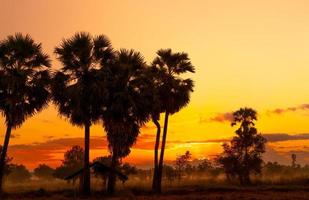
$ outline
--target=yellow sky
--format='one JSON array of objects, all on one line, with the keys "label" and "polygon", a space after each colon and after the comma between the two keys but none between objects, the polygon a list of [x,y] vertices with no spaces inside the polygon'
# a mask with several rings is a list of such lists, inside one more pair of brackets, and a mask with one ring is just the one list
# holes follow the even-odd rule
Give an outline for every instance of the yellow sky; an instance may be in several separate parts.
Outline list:
[{"label": "yellow sky", "polygon": [[[309,83],[308,79],[309,69],[309,2],[305,0],[262,0],[258,1],[238,0],[191,0],[158,0],[154,1],[136,0],[46,0],[42,1],[34,0],[0,0],[0,39],[16,32],[28,33],[38,42],[42,42],[44,50],[52,56],[54,68],[59,68],[59,64],[55,59],[53,52],[54,47],[59,44],[62,38],[70,37],[77,31],[87,31],[94,35],[105,34],[110,38],[115,48],[133,48],[141,52],[149,63],[154,58],[156,50],[163,48],[171,48],[175,51],[183,51],[187,52],[196,68],[196,74],[191,76],[195,82],[196,86],[189,106],[173,116],[170,121],[168,140],[192,141],[232,137],[234,129],[227,123],[216,122],[210,119],[221,113],[231,112],[243,106],[249,106],[255,108],[259,113],[258,129],[264,133],[286,133],[293,134],[309,132],[309,109],[300,109],[301,105],[309,103]],[[11,141],[12,145],[35,143],[65,137],[70,138],[83,136],[83,130],[72,126],[66,121],[58,117],[55,108],[50,107],[29,120],[19,129],[12,133],[16,136]],[[210,155],[218,151],[219,147],[213,147],[210,143],[206,146],[176,146],[168,151],[167,158],[172,159],[187,148],[191,148],[197,158],[206,155]],[[152,151],[134,150],[131,158],[136,160],[136,155],[144,155],[145,159],[151,160]],[[102,129],[99,125],[91,129],[93,136],[104,136]],[[300,108],[277,114],[268,111],[279,109],[286,109],[290,107]],[[143,134],[153,134],[155,129],[143,129]],[[0,131],[4,134],[5,128],[1,118]],[[309,145],[308,139],[301,144]]]}]

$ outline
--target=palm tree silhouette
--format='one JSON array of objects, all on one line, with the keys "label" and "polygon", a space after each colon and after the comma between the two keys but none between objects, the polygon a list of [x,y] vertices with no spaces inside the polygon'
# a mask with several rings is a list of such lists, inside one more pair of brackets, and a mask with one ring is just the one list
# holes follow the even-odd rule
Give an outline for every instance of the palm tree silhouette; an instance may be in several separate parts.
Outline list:
[{"label": "palm tree silhouette", "polygon": [[[187,72],[195,73],[195,68],[191,63],[187,53],[173,53],[171,49],[162,49],[157,52],[157,56],[152,63],[152,68],[154,68],[157,73],[157,78],[158,76],[156,87],[158,97],[162,107],[158,109],[158,112],[165,112],[164,126],[163,131],[162,142],[161,146],[160,159],[157,168],[156,175],[154,175],[155,180],[153,185],[154,191],[160,193],[161,191],[161,185],[163,165],[164,154],[167,134],[168,122],[169,115],[177,112],[188,104],[190,100],[190,94],[193,90],[194,85],[192,79],[184,79],[179,76]],[[158,145],[159,141],[156,141],[156,147],[157,149]],[[161,137],[156,136],[157,139]],[[156,148],[154,151],[158,151]],[[159,132],[157,130],[157,135]]]},{"label": "palm tree silhouette", "polygon": [[140,53],[130,50],[121,49],[121,50],[117,52],[115,62],[107,67],[103,68],[108,77],[106,82],[108,94],[108,98],[103,116],[104,127],[107,134],[107,138],[109,143],[109,148],[112,155],[111,168],[114,169],[109,175],[107,189],[108,193],[113,194],[115,185],[115,173],[116,165],[120,159],[126,156],[130,153],[130,149],[135,142],[140,131],[141,126],[148,121],[150,114],[152,104],[151,103],[152,94],[149,88],[149,80],[145,72],[146,66],[144,59]]},{"label": "palm tree silhouette", "polygon": [[89,151],[90,129],[91,125],[99,120],[102,113],[101,109],[104,101],[105,91],[103,86],[104,78],[100,69],[105,65],[112,61],[114,56],[114,52],[109,41],[106,36],[102,35],[93,38],[89,33],[80,32],[82,33],[76,33],[72,38],[64,40],[62,42],[55,50],[58,59],[62,64],[62,68],[54,75],[52,87],[53,99],[58,108],[60,114],[68,118],[73,125],[84,127],[85,134],[84,147],[85,151],[84,160],[83,185],[83,194],[87,196],[90,194],[90,180],[89,157]]},{"label": "palm tree silhouette", "polygon": [[49,74],[50,61],[49,56],[43,53],[41,45],[34,42],[34,40],[28,35],[23,35],[18,33],[13,36],[9,36],[4,40],[0,42],[0,112],[4,115],[7,128],[0,160],[0,190],[2,193],[2,184],[4,165],[12,129],[20,127],[25,120],[43,109],[48,103],[50,92],[49,94],[50,72]]}]

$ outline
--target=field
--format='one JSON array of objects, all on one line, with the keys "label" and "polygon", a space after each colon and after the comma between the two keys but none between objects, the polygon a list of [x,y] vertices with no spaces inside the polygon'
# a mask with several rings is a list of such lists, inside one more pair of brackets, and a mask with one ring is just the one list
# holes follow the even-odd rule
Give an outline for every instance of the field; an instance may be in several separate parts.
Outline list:
[{"label": "field", "polygon": [[[309,199],[309,186],[306,182],[302,185],[298,184],[297,185],[285,182],[273,184],[268,183],[256,186],[242,187],[236,184],[227,184],[218,180],[195,180],[190,179],[179,182],[169,183],[165,182],[163,188],[164,192],[160,195],[153,195],[150,191],[150,180],[132,180],[125,184],[118,183],[117,188],[118,188],[117,193],[114,197],[110,197],[101,191],[103,183],[97,180],[92,183],[93,188],[92,197],[88,199],[123,199],[154,200],[159,200],[178,199],[183,200],[192,199],[227,200],[232,200],[236,199],[251,200],[302,200]],[[78,194],[78,186],[73,184],[58,180],[54,180],[50,181],[33,181],[21,184],[6,184],[6,191],[8,192],[7,199],[14,200],[31,200],[40,200],[51,199],[58,200],[81,199]]]}]

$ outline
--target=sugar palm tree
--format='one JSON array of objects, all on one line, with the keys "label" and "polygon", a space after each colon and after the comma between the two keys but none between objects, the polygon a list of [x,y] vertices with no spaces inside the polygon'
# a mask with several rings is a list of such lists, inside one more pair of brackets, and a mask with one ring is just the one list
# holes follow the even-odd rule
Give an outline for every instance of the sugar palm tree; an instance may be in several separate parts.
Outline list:
[{"label": "sugar palm tree", "polygon": [[[114,63],[103,69],[109,78],[107,81],[108,98],[103,116],[104,127],[107,134],[107,138],[109,143],[109,148],[112,156],[111,167],[112,169],[116,169],[116,163],[122,158],[126,156],[130,153],[130,149],[135,142],[140,130],[141,126],[148,121],[152,105],[151,102],[152,95],[149,89],[149,80],[145,73],[146,65],[141,54],[132,50],[125,50],[123,49],[118,52]],[[115,174],[114,171],[109,174],[107,190],[110,194],[114,193],[115,179]]]},{"label": "sugar palm tree", "polygon": [[55,47],[55,52],[63,67],[54,75],[52,87],[53,99],[54,102],[57,106],[60,114],[69,119],[72,124],[80,127],[84,127],[85,134],[84,153],[83,192],[86,196],[90,194],[90,180],[89,157],[89,151],[90,129],[91,125],[99,120],[102,111],[101,108],[104,101],[105,91],[102,85],[104,78],[101,68],[113,60],[114,52],[109,41],[105,36],[101,35],[97,37],[93,37],[87,33],[76,33],[72,38],[63,40],[59,47]]},{"label": "sugar palm tree", "polygon": [[155,183],[153,188],[155,192],[161,192],[161,181],[162,177],[163,163],[166,140],[168,124],[169,115],[177,112],[187,105],[190,100],[190,94],[193,90],[194,85],[192,80],[188,78],[184,79],[179,75],[189,72],[194,73],[195,71],[194,67],[191,63],[187,53],[174,53],[169,49],[162,49],[157,52],[157,56],[152,63],[152,68],[155,68],[157,71],[157,94],[162,107],[157,111],[162,112],[162,110],[165,114],[162,141],[161,146],[160,157],[157,169],[155,178],[158,178],[153,182]]},{"label": "sugar palm tree", "polygon": [[2,184],[4,165],[12,129],[20,127],[25,120],[43,109],[47,105],[49,98],[49,91],[50,75],[49,70],[50,64],[50,60],[48,56],[42,52],[41,44],[37,44],[29,35],[23,35],[18,33],[13,36],[9,36],[4,40],[0,42],[0,113],[4,116],[7,129],[6,132],[0,160],[0,191],[2,191]]}]

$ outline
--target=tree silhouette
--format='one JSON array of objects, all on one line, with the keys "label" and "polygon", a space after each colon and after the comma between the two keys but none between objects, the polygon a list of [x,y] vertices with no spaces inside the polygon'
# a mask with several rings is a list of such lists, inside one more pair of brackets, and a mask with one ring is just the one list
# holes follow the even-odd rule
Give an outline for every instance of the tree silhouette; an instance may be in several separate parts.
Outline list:
[{"label": "tree silhouette", "polygon": [[[108,178],[108,173],[109,175],[108,171],[104,170],[103,172],[100,167],[101,166],[94,166],[93,169],[95,176],[101,178],[103,182],[103,187],[107,188],[106,187],[107,180]],[[98,157],[93,160],[93,162],[98,162],[106,166],[111,166],[111,156],[101,156],[103,157]],[[118,166],[118,163],[117,164]]]},{"label": "tree silhouette", "polygon": [[[61,166],[57,167],[54,172],[53,175],[55,177],[61,179],[65,179],[66,177],[79,170],[83,167],[84,155],[84,151],[82,147],[75,145],[70,149],[66,151],[64,155],[64,159],[62,162]],[[83,185],[83,177],[79,177],[80,185],[81,188]],[[75,180],[77,179],[73,179],[73,182],[77,181]]]},{"label": "tree silhouette", "polygon": [[176,172],[177,170],[178,179],[181,180],[182,176],[182,174],[184,170],[188,164],[188,162],[191,158],[192,154],[188,151],[186,151],[186,153],[177,157],[176,160]]},{"label": "tree silhouette", "polygon": [[[190,100],[190,94],[193,90],[193,81],[190,79],[184,79],[180,77],[180,75],[189,72],[194,73],[195,71],[194,66],[192,65],[188,56],[186,53],[173,53],[171,49],[162,49],[157,52],[157,56],[152,63],[153,71],[158,75],[155,75],[156,80],[154,81],[155,85],[157,98],[160,103],[160,107],[156,109],[157,111],[155,116],[157,121],[158,117],[161,112],[165,113],[164,125],[163,132],[160,156],[159,163],[155,163],[153,191],[157,193],[161,193],[161,186],[163,163],[167,132],[169,115],[177,112],[188,104]],[[161,132],[157,131],[155,150],[157,153],[159,145],[160,133]],[[156,153],[155,153],[155,160],[158,160]],[[157,126],[158,130],[161,127]],[[156,164],[157,164],[157,171],[156,168]]]},{"label": "tree silhouette", "polygon": [[93,38],[89,33],[76,33],[72,38],[64,40],[62,42],[55,50],[58,59],[62,64],[62,68],[54,75],[52,88],[53,100],[57,106],[60,114],[68,118],[73,125],[84,127],[85,133],[85,142],[84,146],[85,150],[84,161],[84,173],[83,194],[87,196],[90,194],[90,180],[89,157],[89,151],[90,129],[91,125],[99,120],[102,113],[102,104],[105,94],[103,84],[102,85],[104,77],[101,73],[100,67],[101,68],[112,60],[114,53],[109,40],[105,36],[101,35]]},{"label": "tree silhouette", "polygon": [[241,109],[233,113],[233,120],[231,124],[233,126],[239,124],[241,125],[236,131],[236,135],[232,140],[230,145],[225,143],[223,146],[224,152],[218,158],[218,162],[222,165],[225,170],[228,177],[234,177],[237,175],[242,185],[246,185],[251,184],[250,176],[251,172],[261,173],[262,163],[262,155],[265,151],[265,147],[266,139],[262,135],[257,133],[257,130],[254,123],[257,119],[257,115],[256,111],[250,108],[241,108]]},{"label": "tree silhouette", "polygon": [[37,44],[29,35],[23,35],[18,33],[13,36],[9,36],[0,42],[0,112],[5,118],[5,122],[7,128],[0,160],[0,192],[2,192],[2,182],[4,170],[5,160],[11,134],[11,130],[21,126],[25,120],[40,111],[46,106],[49,99],[49,89],[50,77],[48,68],[50,67],[50,60],[48,56],[42,52],[41,44]]},{"label": "tree silhouette", "polygon": [[291,154],[292,164],[290,165],[294,168],[296,168],[297,164],[296,163],[296,158],[297,158],[296,154]]},{"label": "tree silhouette", "polygon": [[[140,130],[141,126],[148,121],[150,114],[152,104],[151,103],[152,93],[148,90],[150,82],[145,73],[146,65],[141,54],[132,50],[126,50],[122,49],[116,53],[115,62],[102,69],[107,74],[106,87],[107,85],[108,96],[105,107],[103,117],[104,126],[109,144],[109,148],[112,157],[111,166],[112,169],[116,169],[116,165],[120,159],[126,156],[130,153],[130,149],[135,142]],[[114,193],[115,179],[115,170],[109,174],[108,185],[107,189],[110,194]]]},{"label": "tree silhouette", "polygon": [[31,177],[31,173],[29,171],[25,166],[21,164],[19,165],[15,164],[11,164],[10,167],[10,173],[9,173],[7,178],[10,180],[17,182],[22,182],[29,181]]},{"label": "tree silhouette", "polygon": [[40,164],[39,166],[34,169],[34,175],[41,179],[50,179],[52,178],[54,173],[54,169],[45,164]]}]

